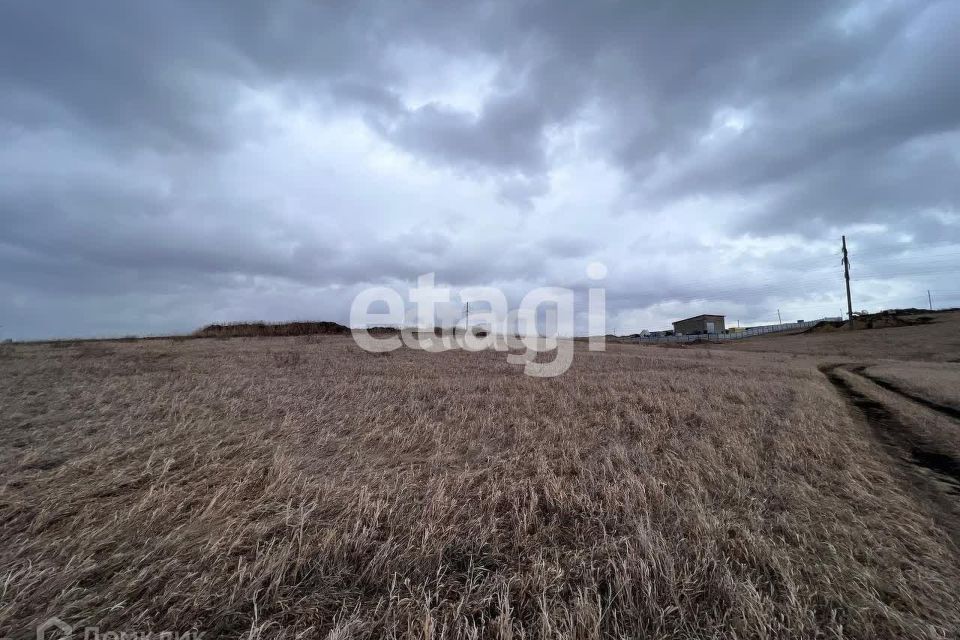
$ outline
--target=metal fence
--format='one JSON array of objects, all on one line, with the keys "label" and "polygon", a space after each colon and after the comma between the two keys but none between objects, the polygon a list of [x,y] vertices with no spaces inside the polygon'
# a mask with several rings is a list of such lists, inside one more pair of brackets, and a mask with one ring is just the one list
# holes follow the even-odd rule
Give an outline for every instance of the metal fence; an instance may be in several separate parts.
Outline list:
[{"label": "metal fence", "polygon": [[788,332],[812,327],[822,322],[835,322],[842,321],[841,317],[825,317],[817,320],[780,324],[758,326],[741,329],[729,329],[724,332],[718,333],[664,336],[640,336],[636,339],[641,343],[685,343],[701,341],[719,342],[739,339],[772,333]]}]

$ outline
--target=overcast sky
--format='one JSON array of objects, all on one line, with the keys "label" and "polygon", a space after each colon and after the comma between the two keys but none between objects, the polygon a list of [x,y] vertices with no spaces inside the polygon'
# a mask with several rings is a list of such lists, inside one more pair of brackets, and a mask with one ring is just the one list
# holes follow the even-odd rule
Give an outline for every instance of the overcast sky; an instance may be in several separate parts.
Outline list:
[{"label": "overcast sky", "polygon": [[411,284],[418,274],[434,271],[439,283],[502,286],[514,300],[536,285],[587,287],[586,264],[607,264],[608,327],[622,333],[667,327],[672,319],[707,312],[750,323],[839,315],[844,303],[839,236],[851,242],[855,309],[926,305],[930,288],[935,306],[960,305],[960,1],[644,2],[94,2],[0,2],[0,338],[179,333],[215,321],[319,319],[347,322],[351,299],[364,286]]}]

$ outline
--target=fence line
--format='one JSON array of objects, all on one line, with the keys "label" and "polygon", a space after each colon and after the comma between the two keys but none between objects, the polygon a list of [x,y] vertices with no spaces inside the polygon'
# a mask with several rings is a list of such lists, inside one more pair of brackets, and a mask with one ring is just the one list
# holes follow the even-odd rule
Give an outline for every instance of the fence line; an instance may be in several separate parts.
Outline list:
[{"label": "fence line", "polygon": [[703,341],[719,342],[729,340],[734,340],[772,333],[776,333],[813,327],[821,322],[835,322],[842,321],[841,317],[826,317],[817,320],[780,324],[756,326],[737,330],[729,329],[721,333],[708,333],[685,335],[661,336],[639,336],[636,340],[640,343],[683,343]]}]

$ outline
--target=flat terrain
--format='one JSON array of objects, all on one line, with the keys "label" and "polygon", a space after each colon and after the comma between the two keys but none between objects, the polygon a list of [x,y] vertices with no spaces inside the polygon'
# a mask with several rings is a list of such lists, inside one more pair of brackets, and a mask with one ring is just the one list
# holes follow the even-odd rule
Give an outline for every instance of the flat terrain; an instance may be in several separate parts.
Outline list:
[{"label": "flat terrain", "polygon": [[764,338],[716,348],[666,348],[611,344],[603,354],[578,349],[572,370],[557,379],[529,378],[500,353],[365,353],[343,336],[8,345],[0,356],[0,636],[31,637],[37,623],[54,614],[76,627],[95,624],[102,630],[204,631],[207,638],[532,638],[709,637],[952,638],[960,635],[957,419],[943,409],[960,405],[960,335],[954,316],[931,325],[837,334]]}]

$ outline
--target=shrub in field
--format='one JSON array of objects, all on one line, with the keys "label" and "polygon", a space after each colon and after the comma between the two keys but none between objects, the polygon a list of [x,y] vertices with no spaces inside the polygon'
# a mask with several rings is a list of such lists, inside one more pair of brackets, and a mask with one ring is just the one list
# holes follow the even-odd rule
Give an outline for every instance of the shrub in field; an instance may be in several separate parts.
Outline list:
[{"label": "shrub in field", "polygon": [[349,328],[333,322],[299,322],[277,323],[251,322],[249,323],[212,324],[195,331],[194,336],[199,337],[279,337],[309,335],[340,335],[349,333]]}]

